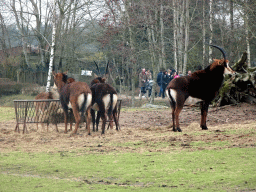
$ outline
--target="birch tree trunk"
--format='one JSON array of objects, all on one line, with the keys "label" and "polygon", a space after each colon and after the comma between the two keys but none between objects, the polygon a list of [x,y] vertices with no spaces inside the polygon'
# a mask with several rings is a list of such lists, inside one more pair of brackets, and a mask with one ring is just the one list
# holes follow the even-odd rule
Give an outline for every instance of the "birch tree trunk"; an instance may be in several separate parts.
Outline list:
[{"label": "birch tree trunk", "polygon": [[173,27],[174,25],[173,30],[174,30],[173,33],[173,44],[174,60],[174,67],[177,72],[178,68],[177,55],[177,5],[176,0],[173,0]]},{"label": "birch tree trunk", "polygon": [[[210,45],[212,44],[213,34],[213,30],[212,19],[213,15],[212,6],[212,1],[214,0],[209,0],[209,15],[210,13],[209,18],[210,35],[209,43]],[[212,48],[213,47],[209,46],[209,64],[212,63]]]},{"label": "birch tree trunk", "polygon": [[189,14],[189,0],[186,0],[186,6],[185,4],[186,8],[185,24],[185,41],[184,56],[183,74],[184,75],[186,75],[187,64],[188,52],[189,36],[189,27],[190,23]]},{"label": "birch tree trunk", "polygon": [[52,74],[53,65],[55,53],[55,47],[56,33],[56,29],[57,31],[56,26],[56,0],[55,0],[54,5],[53,18],[53,22],[52,37],[52,41],[51,50],[50,59],[49,68],[47,81],[46,92],[49,92],[50,88],[50,85]]}]

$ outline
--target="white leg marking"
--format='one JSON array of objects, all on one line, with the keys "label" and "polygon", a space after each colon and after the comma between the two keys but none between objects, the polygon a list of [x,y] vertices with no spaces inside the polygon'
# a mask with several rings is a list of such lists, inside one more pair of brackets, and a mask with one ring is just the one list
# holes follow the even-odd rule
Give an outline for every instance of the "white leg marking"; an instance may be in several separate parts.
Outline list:
[{"label": "white leg marking", "polygon": [[87,108],[91,105],[92,99],[92,95],[93,94],[89,93],[87,95],[86,107],[85,105],[86,108],[84,109],[87,110]]}]

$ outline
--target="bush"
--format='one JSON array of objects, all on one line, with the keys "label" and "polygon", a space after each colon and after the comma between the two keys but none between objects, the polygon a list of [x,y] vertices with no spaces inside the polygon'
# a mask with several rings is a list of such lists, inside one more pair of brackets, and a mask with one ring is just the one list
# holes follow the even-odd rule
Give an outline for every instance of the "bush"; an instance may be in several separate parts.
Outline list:
[{"label": "bush", "polygon": [[21,92],[22,87],[23,87],[21,83],[17,83],[7,78],[1,78],[0,81],[0,95],[4,95],[17,94]]}]

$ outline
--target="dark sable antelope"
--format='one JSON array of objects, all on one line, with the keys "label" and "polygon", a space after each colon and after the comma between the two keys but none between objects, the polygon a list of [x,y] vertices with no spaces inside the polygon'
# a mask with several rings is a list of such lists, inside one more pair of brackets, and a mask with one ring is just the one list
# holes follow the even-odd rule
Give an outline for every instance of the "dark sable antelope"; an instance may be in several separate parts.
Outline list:
[{"label": "dark sable antelope", "polygon": [[[72,109],[75,119],[76,123],[75,125],[75,129],[73,133],[74,134],[76,133],[79,126],[79,124],[81,120],[81,116],[83,117],[84,116],[84,112],[86,112],[86,127],[89,135],[90,133],[90,126],[91,116],[90,111],[92,98],[92,94],[90,89],[88,85],[84,82],[77,82],[67,83],[68,78],[67,77],[66,73],[57,73],[57,74],[53,72],[54,80],[54,82],[58,89],[58,91],[60,95],[60,100],[64,113],[65,133],[67,133],[67,123],[68,109]],[[79,112],[82,112],[80,116]]]},{"label": "dark sable antelope", "polygon": [[224,50],[219,47],[214,45],[209,45],[218,49],[222,52],[224,59],[219,60],[215,58],[213,63],[203,70],[196,71],[190,76],[185,76],[173,79],[169,84],[166,89],[166,93],[168,96],[172,110],[173,127],[173,131],[177,131],[181,132],[179,121],[179,115],[184,105],[185,101],[189,96],[200,99],[202,100],[201,109],[201,123],[200,125],[203,130],[207,130],[208,129],[206,125],[206,120],[208,109],[210,102],[214,99],[218,92],[223,82],[225,74],[236,74],[229,66],[229,62],[226,58],[226,54],[225,54]]},{"label": "dark sable antelope", "polygon": [[[91,110],[93,125],[93,131],[95,131],[95,111],[97,111],[96,126],[96,131],[98,131],[98,129],[99,119],[102,118],[102,134],[104,134],[105,130],[106,120],[107,122],[107,116],[109,117],[111,129],[113,128],[112,118],[113,120],[113,117],[116,125],[116,130],[120,129],[119,128],[119,123],[117,117],[117,101],[118,99],[116,90],[110,85],[106,83],[105,84],[106,78],[99,77],[97,76],[96,78],[92,80],[90,86],[92,93],[92,110]],[[105,75],[106,76],[108,68],[108,63],[107,65]],[[97,68],[98,70],[98,67],[96,63]]]}]

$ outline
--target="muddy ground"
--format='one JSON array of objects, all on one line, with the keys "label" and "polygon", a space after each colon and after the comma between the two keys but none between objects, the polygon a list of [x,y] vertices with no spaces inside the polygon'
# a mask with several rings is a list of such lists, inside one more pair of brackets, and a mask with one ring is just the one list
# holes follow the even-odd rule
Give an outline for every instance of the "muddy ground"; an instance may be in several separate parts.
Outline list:
[{"label": "muddy ground", "polygon": [[[64,124],[58,124],[60,132],[56,133],[54,125],[50,125],[48,132],[40,126],[38,131],[35,124],[28,124],[28,133],[25,134],[14,132],[16,121],[0,122],[0,152],[20,151],[31,152],[53,152],[78,150],[87,151],[91,153],[120,152],[137,152],[150,151],[148,152],[158,151],[167,152],[175,150],[195,150],[209,148],[216,148],[217,145],[210,145],[215,142],[224,141],[224,143],[217,148],[242,147],[256,147],[256,106],[244,103],[236,105],[209,109],[207,123],[209,130],[205,131],[201,130],[199,125],[200,121],[200,110],[196,107],[185,106],[180,116],[180,121],[182,133],[173,132],[169,125],[171,122],[171,109],[144,109],[132,110],[125,109],[121,112],[120,119],[121,131],[109,130],[103,136],[100,132],[91,132],[90,136],[87,135],[84,124],[78,131],[78,135],[70,136],[70,133],[64,134]],[[209,144],[202,147],[196,147],[192,144],[198,140]],[[20,128],[22,133],[22,124]]]}]

